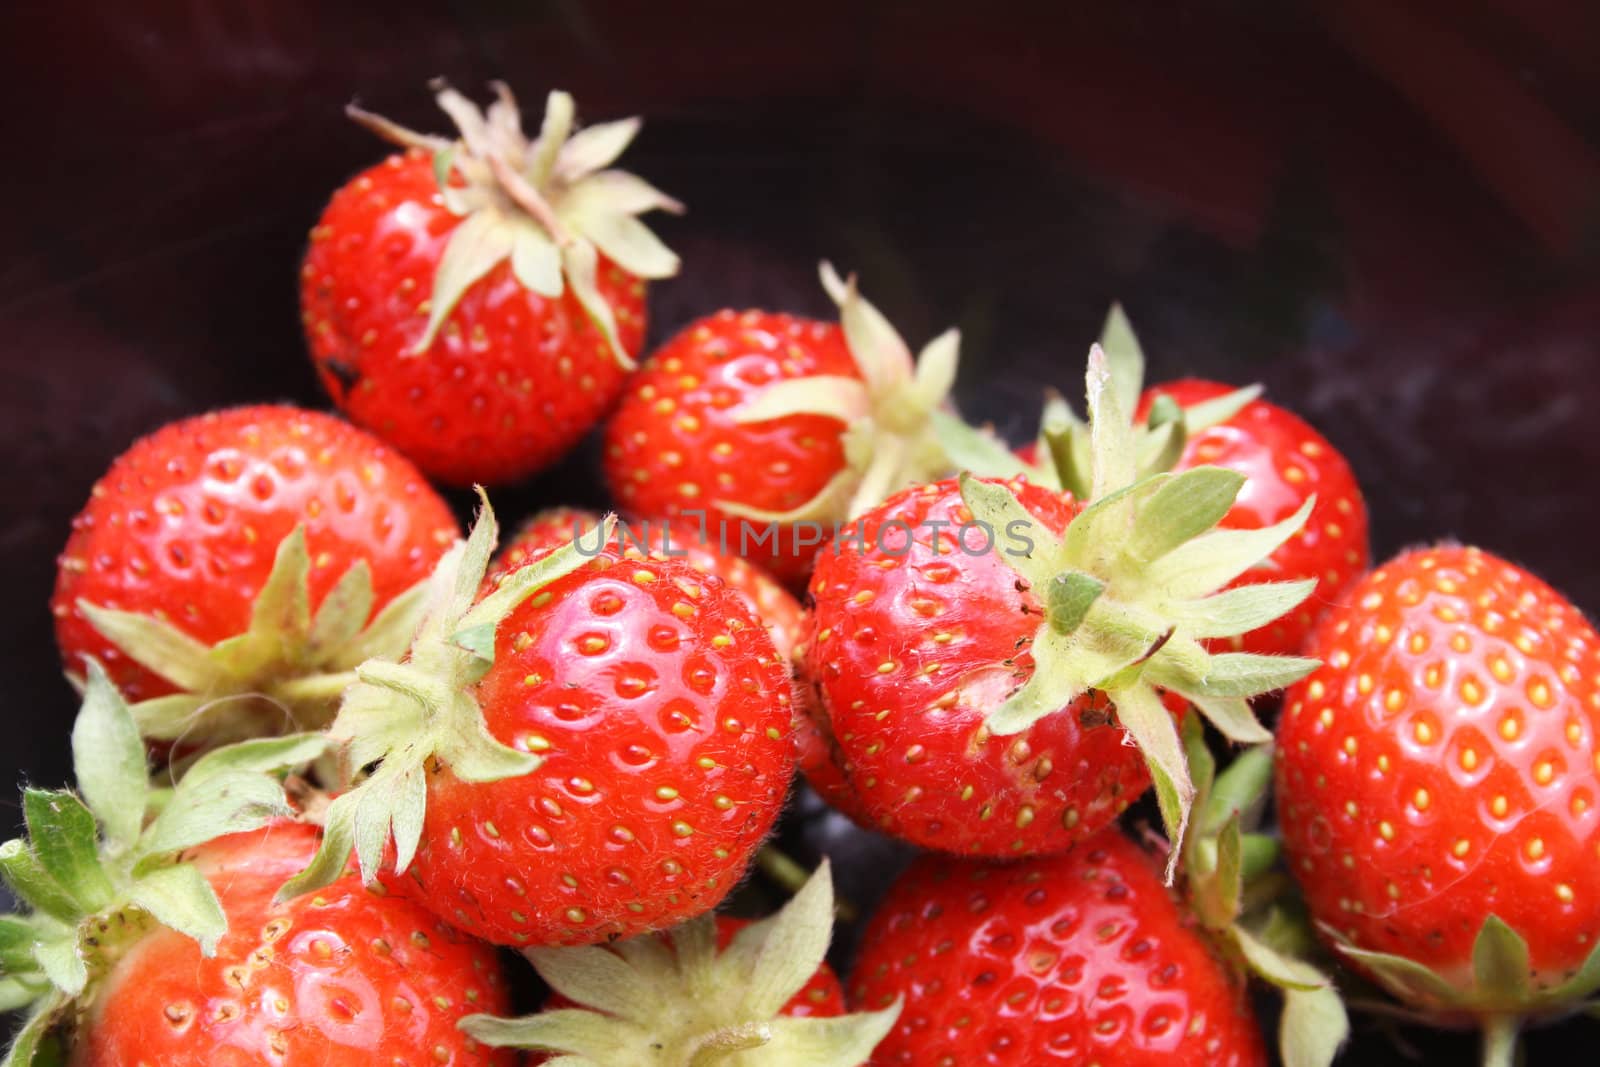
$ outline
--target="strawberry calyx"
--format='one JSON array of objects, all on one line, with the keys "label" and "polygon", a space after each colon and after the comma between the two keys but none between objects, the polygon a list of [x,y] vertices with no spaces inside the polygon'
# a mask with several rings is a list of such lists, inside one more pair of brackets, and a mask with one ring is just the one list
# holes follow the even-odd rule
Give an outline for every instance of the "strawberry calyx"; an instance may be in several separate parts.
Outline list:
[{"label": "strawberry calyx", "polygon": [[508,85],[492,82],[497,99],[484,110],[441,81],[433,82],[437,102],[455,124],[459,135],[456,140],[415,132],[351,104],[346,114],[389,141],[431,153],[445,208],[462,219],[450,234],[436,271],[427,325],[409,354],[418,356],[429,348],[464,293],[498,264],[509,260],[513,274],[524,287],[551,299],[559,298],[567,285],[604,336],[618,365],[629,371],[636,365],[619,340],[614,315],[596,286],[600,253],[629,273],[645,280],[676,275],[680,260],[636,217],[655,209],[681,214],[684,206],[636,176],[611,167],[640,130],[640,119],[630,118],[576,129],[574,98],[562,91],[550,92],[539,137],[530,140],[523,132],[520,110]]},{"label": "strawberry calyx", "polygon": [[403,650],[419,619],[426,583],[420,582],[391,600],[374,618],[371,570],[366,560],[355,561],[312,612],[309,587],[311,568],[304,527],[298,526],[278,544],[272,568],[253,604],[248,629],[209,647],[160,617],[107,608],[79,599],[78,608],[96,630],[132,660],[177,686],[180,692],[139,701],[130,709],[144,738],[210,747],[252,737],[326,727],[344,690],[357,680],[353,668],[367,659]]},{"label": "strawberry calyx", "polygon": [[[1142,477],[1171,470],[1178,462],[1189,439],[1204,430],[1229,420],[1262,394],[1261,385],[1251,385],[1184,408],[1165,394],[1154,399],[1144,421],[1133,428],[1137,476]],[[1037,448],[1040,467],[1029,474],[1032,480],[1067,490],[1084,499],[1091,490],[1093,458],[1090,426],[1079,419],[1059,394],[1048,395],[1041,417]],[[1107,356],[1107,370],[1124,402],[1119,411],[1132,424],[1145,376],[1145,361],[1141,346],[1120,304],[1111,306],[1098,343]]]},{"label": "strawberry calyx", "polygon": [[1094,690],[1111,699],[1118,721],[1146,757],[1173,850],[1167,873],[1172,881],[1195,795],[1177,726],[1161,699],[1165,691],[1185,698],[1230,741],[1254,745],[1272,740],[1250,710],[1249,699],[1291,684],[1319,665],[1311,658],[1209,652],[1205,640],[1246,633],[1290,611],[1311,594],[1315,581],[1265,582],[1219,592],[1301,529],[1315,500],[1308,500],[1295,515],[1273,526],[1250,530],[1214,529],[1229,511],[1246,479],[1240,473],[1213,466],[1140,476],[1135,432],[1125,413],[1138,397],[1129,381],[1112,377],[1106,353],[1096,344],[1091,351],[1087,375],[1090,455],[1087,501],[1059,537],[1035,519],[1005,485],[962,474],[962,499],[975,521],[1005,535],[1014,547],[1003,549],[1004,560],[1044,606],[1043,618],[1029,645],[1034,671],[985,721],[992,735],[1015,735]]},{"label": "strawberry calyx", "polygon": [[1334,950],[1423,1019],[1435,1024],[1472,1022],[1482,1030],[1484,1067],[1510,1067],[1515,1061],[1519,1031],[1530,1022],[1551,1021],[1594,1006],[1593,1000],[1600,991],[1600,944],[1593,948],[1578,969],[1559,984],[1546,986],[1534,981],[1527,942],[1514,928],[1492,912],[1485,917],[1473,942],[1470,984],[1463,987],[1421,963],[1403,956],[1361,949],[1330,924],[1319,924],[1319,929]]},{"label": "strawberry calyx", "polygon": [[1285,997],[1279,1036],[1280,1054],[1286,1067],[1329,1067],[1350,1032],[1347,1013],[1331,978],[1308,960],[1315,943],[1302,917],[1279,906],[1291,886],[1274,868],[1279,851],[1277,839],[1258,831],[1273,770],[1269,745],[1244,749],[1219,776],[1198,718],[1189,715],[1182,724],[1183,743],[1196,794],[1195,818],[1183,846],[1182,876],[1185,896],[1191,912],[1234,967],[1279,989]]},{"label": "strawberry calyx", "polygon": [[881,313],[860,295],[854,275],[843,280],[826,260],[819,266],[822,285],[839,308],[841,325],[860,376],[816,375],[780,381],[766,388],[731,413],[736,424],[756,424],[798,415],[820,415],[842,422],[845,464],[815,496],[786,512],[766,511],[724,499],[716,502],[721,510],[742,518],[772,523],[846,521],[862,514],[902,487],[940,479],[959,467],[1002,477],[1022,472],[1024,465],[993,434],[968,426],[952,410],[949,399],[959,360],[959,332],[951,328],[929,342],[915,359],[902,337]]},{"label": "strawberry calyx", "polygon": [[724,951],[717,950],[716,918],[709,913],[662,934],[650,934],[608,946],[529,949],[524,954],[554,991],[581,1007],[546,1011],[514,1020],[485,1015],[466,1016],[459,1026],[484,1045],[538,1050],[559,1055],[558,1063],[587,1067],[858,1067],[889,1032],[900,1014],[899,1001],[884,1010],[833,1017],[788,1017],[779,1012],[810,980],[822,964],[830,940],[834,914],[833,888],[827,861],[774,917],[742,928]]},{"label": "strawberry calyx", "polygon": [[[328,733],[338,753],[340,778],[346,787],[323,811],[323,841],[308,867],[280,889],[280,901],[328,885],[342,874],[353,850],[364,882],[374,883],[388,843],[394,842],[394,873],[406,871],[421,842],[429,764],[444,763],[463,781],[493,781],[527,774],[539,766],[539,756],[506,746],[490,735],[474,689],[494,663],[496,627],[512,610],[545,587],[588,562],[574,541],[502,576],[492,593],[478,597],[498,540],[498,527],[489,501],[480,488],[481,510],[468,538],[443,556],[429,580],[421,620],[408,650],[394,656],[369,659],[355,669],[358,681],[348,689]],[[609,542],[617,519],[610,514],[602,521],[598,544]]]},{"label": "strawberry calyx", "polygon": [[242,742],[201,756],[170,791],[151,785],[144,746],[133,715],[97,662],[89,661],[82,707],[71,735],[79,791],[24,789],[23,806],[28,836],[0,844],[0,876],[26,911],[0,917],[0,1010],[33,1007],[3,1063],[10,1067],[48,1061],[60,1027],[82,1017],[93,1002],[97,984],[134,944],[160,925],[195,939],[206,956],[213,955],[228,923],[214,892],[199,870],[178,858],[185,850],[224,835],[251,830],[292,813],[280,776],[317,758],[327,745],[321,735],[307,734]]}]

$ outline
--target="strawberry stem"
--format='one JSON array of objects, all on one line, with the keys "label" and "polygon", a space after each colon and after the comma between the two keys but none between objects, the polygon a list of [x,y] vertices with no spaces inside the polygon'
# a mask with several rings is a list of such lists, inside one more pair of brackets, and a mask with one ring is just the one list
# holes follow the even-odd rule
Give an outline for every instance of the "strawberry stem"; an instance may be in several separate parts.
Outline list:
[{"label": "strawberry stem", "polygon": [[542,226],[557,245],[564,248],[572,245],[574,241],[572,233],[561,223],[552,207],[542,194],[498,153],[490,153],[487,158],[487,162],[496,180],[508,196]]},{"label": "strawberry stem", "polygon": [[1484,1016],[1481,1022],[1483,1037],[1482,1067],[1514,1067],[1522,1017],[1515,1015],[1493,1014]]}]

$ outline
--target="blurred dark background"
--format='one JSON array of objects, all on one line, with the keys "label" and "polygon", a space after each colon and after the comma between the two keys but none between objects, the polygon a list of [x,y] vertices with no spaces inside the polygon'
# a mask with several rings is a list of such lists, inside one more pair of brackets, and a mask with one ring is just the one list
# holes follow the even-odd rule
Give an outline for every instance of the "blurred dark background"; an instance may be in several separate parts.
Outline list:
[{"label": "blurred dark background", "polygon": [[[813,270],[820,256],[861,272],[864,288],[916,345],[953,322],[965,332],[959,402],[1019,439],[1030,435],[1042,385],[1075,389],[1083,354],[1111,300],[1125,301],[1159,377],[1187,373],[1267,383],[1272,398],[1304,413],[1351,458],[1371,503],[1376,553],[1432,538],[1471,540],[1530,565],[1592,613],[1600,607],[1600,570],[1594,563],[1600,374],[1600,5],[1563,0],[1046,5],[816,0],[802,5],[484,0],[371,6],[280,0],[36,4],[12,0],[0,12],[6,165],[0,172],[0,590],[0,676],[6,678],[3,781],[65,782],[72,697],[58,670],[47,607],[56,553],[93,480],[131,440],[168,420],[218,406],[274,399],[323,405],[299,335],[295,274],[306,233],[332,189],[385,150],[341,115],[351,98],[420,129],[443,129],[424,84],[438,74],[476,95],[499,76],[534,103],[552,86],[571,89],[590,120],[640,112],[649,120],[628,166],[689,203],[689,215],[657,225],[686,261],[683,276],[651,290],[652,339],[725,304],[827,313]],[[508,516],[551,502],[600,503],[592,451],[499,500]],[[818,847],[874,853],[871,837],[794,817],[784,840],[807,860]],[[1398,1063],[1406,1047],[1367,1027],[1352,1060]],[[1406,1034],[1414,1052],[1435,1063],[1470,1056],[1470,1045]],[[1589,1034],[1572,1023],[1533,1041],[1534,1064]],[[877,888],[858,873],[846,890],[868,903]]]}]

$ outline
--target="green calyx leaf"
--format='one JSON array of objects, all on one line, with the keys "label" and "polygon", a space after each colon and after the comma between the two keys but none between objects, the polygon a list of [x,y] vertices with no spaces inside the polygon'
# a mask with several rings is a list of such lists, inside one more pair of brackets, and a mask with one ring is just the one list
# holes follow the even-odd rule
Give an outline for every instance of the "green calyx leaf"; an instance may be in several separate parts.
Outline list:
[{"label": "green calyx leaf", "polygon": [[679,259],[637,217],[656,209],[681,215],[684,205],[632,174],[611,167],[639,132],[640,120],[632,118],[576,129],[574,99],[563,91],[550,92],[539,136],[531,140],[523,133],[521,112],[508,86],[494,82],[496,100],[484,111],[446,84],[437,84],[437,102],[455,123],[459,137],[454,141],[420,134],[356,108],[350,116],[388,140],[409,147],[421,147],[433,154],[435,175],[447,208],[463,220],[450,234],[437,272],[426,325],[410,354],[420,356],[431,348],[464,294],[495,267],[507,260],[521,285],[550,299],[559,298],[568,287],[605,339],[619,366],[628,371],[636,365],[620,341],[615,312],[599,291],[600,256],[637,279],[662,279],[678,273]]},{"label": "green calyx leaf", "polygon": [[[1177,465],[1189,440],[1198,433],[1232,418],[1263,393],[1257,384],[1182,409],[1170,396],[1158,395],[1152,401],[1143,424],[1135,426],[1132,420],[1140,401],[1146,363],[1139,341],[1120,305],[1112,305],[1096,348],[1103,353],[1111,405],[1101,417],[1113,410],[1134,439],[1129,450],[1137,477],[1169,471]],[[1077,420],[1059,397],[1049,399],[1040,420],[1039,452],[1054,468],[1052,479],[1030,478],[1040,484],[1054,484],[1085,500],[1098,494],[1091,481],[1091,432],[1088,425]]]},{"label": "green calyx leaf", "polygon": [[822,964],[831,934],[834,900],[826,862],[776,916],[741,929],[724,951],[717,952],[716,918],[704,915],[664,935],[649,935],[603,947],[532,949],[525,953],[553,990],[580,1006],[510,1020],[477,1014],[461,1020],[460,1027],[475,1039],[491,1046],[532,1049],[555,1054],[562,1067],[651,1067],[673,1063],[689,1067],[767,1067],[790,1064],[812,1067],[856,1067],[867,1060],[898,1017],[900,1007],[833,1018],[789,1018],[778,1013],[806,985]]},{"label": "green calyx leaf", "polygon": [[[127,656],[180,688],[182,692],[141,702],[132,708],[139,733],[153,740],[218,745],[246,738],[327,726],[342,692],[355,682],[354,667],[371,656],[402,652],[415,628],[421,605],[421,586],[400,594],[372,618],[374,600],[369,565],[359,560],[338,581],[313,614],[310,607],[309,581],[312,565],[303,528],[297,527],[277,547],[273,566],[253,606],[247,631],[207,647],[164,619],[79,602],[79,608],[92,625]],[[127,811],[143,811],[135,806],[122,808],[120,832],[126,832]]]},{"label": "green calyx leaf", "polygon": [[[169,790],[151,790],[143,745],[131,711],[96,661],[87,663],[83,704],[72,735],[81,793],[25,789],[23,807],[30,837],[0,844],[0,874],[26,912],[0,918],[0,1002],[12,1009],[36,1001],[35,1012],[12,1046],[8,1063],[31,1064],[52,1047],[51,1028],[146,933],[159,924],[195,939],[209,956],[226,930],[226,919],[211,887],[195,867],[176,861],[180,851],[224,834],[250,830],[291,814],[279,776],[318,756],[326,742],[315,735],[258,740],[216,750],[198,759],[179,783]],[[148,816],[157,795],[162,799],[157,814]]]},{"label": "green calyx leaf", "polygon": [[819,375],[776,382],[764,389],[732,413],[741,424],[756,424],[803,414],[828,418],[842,423],[846,467],[809,500],[783,513],[748,508],[735,501],[717,501],[719,509],[740,517],[769,523],[842,522],[860,515],[903,487],[933,481],[963,469],[997,477],[1023,473],[1028,468],[993,432],[966,424],[952,409],[949,398],[956,376],[960,335],[953,329],[933,339],[914,360],[903,338],[877,309],[860,295],[854,277],[842,279],[827,261],[820,268],[822,284],[839,308],[842,328],[857,370],[856,376]]},{"label": "green calyx leaf", "polygon": [[[323,841],[311,864],[279,890],[283,900],[323,887],[341,875],[353,851],[366,882],[377,878],[386,846],[395,845],[394,871],[405,872],[419,847],[426,806],[426,766],[435,759],[464,781],[491,781],[527,774],[539,765],[539,756],[503,745],[489,733],[474,688],[494,662],[496,631],[503,620],[523,602],[587,562],[575,541],[502,577],[493,592],[478,597],[499,536],[493,510],[480,488],[481,511],[468,538],[443,557],[429,580],[413,642],[399,655],[369,659],[355,670],[358,680],[346,694],[328,734],[337,751],[347,786],[325,811]],[[598,544],[608,544],[616,527],[615,515],[603,519]]]},{"label": "green calyx leaf", "polygon": [[1147,757],[1170,836],[1180,846],[1195,792],[1176,726],[1160,700],[1163,691],[1185,697],[1230,739],[1247,744],[1271,740],[1249,710],[1248,699],[1292,683],[1315,667],[1315,660],[1208,651],[1206,639],[1264,623],[1298,605],[1310,592],[1312,583],[1274,583],[1225,591],[1221,588],[1270,553],[1304,521],[1304,512],[1291,524],[1245,541],[1226,541],[1232,550],[1225,566],[1197,557],[1196,547],[1236,533],[1214,528],[1231,508],[1244,480],[1236,473],[1208,467],[1117,482],[1138,475],[1127,457],[1134,444],[1117,410],[1119,387],[1098,347],[1091,356],[1088,378],[1091,417],[1110,424],[1091,423],[1091,483],[1097,493],[1059,536],[1032,518],[1007,486],[963,475],[962,497],[975,519],[997,530],[1026,529],[1034,549],[1025,555],[1007,553],[1005,560],[1044,604],[1044,618],[1030,645],[1034,673],[987,719],[990,730],[999,735],[1018,733],[1095,689],[1111,696],[1120,722]]},{"label": "green calyx leaf", "polygon": [[1406,957],[1359,949],[1333,927],[1323,925],[1321,931],[1337,952],[1372,976],[1385,990],[1414,1009],[1436,1017],[1519,1020],[1561,1017],[1583,1008],[1584,1003],[1600,992],[1600,947],[1593,948],[1576,971],[1553,983],[1542,982],[1532,969],[1526,940],[1505,921],[1492,913],[1485,918],[1473,943],[1471,985],[1451,980]]}]

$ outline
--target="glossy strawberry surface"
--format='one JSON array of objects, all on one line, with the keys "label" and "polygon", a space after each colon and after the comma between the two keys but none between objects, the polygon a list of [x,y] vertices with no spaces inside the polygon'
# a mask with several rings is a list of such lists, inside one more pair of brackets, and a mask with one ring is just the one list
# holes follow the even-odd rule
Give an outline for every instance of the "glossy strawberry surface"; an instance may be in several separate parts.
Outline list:
[{"label": "glossy strawberry surface", "polygon": [[129,700],[171,693],[171,683],[128,659],[90,625],[77,608],[77,601],[160,617],[208,646],[244,631],[281,541],[297,526],[304,527],[311,561],[310,592],[313,609],[351,566],[362,560],[371,568],[375,613],[397,594],[421,580],[460,534],[448,507],[407,460],[367,433],[329,415],[290,407],[265,406],[230,409],[169,424],[131,446],[95,485],[61,555],[52,606],[58,642],[66,669],[81,673],[85,655],[98,658]]},{"label": "glossy strawberry surface", "polygon": [[816,414],[797,415],[740,425],[733,412],[776,382],[813,375],[860,376],[839,326],[777,313],[725,310],[690,325],[653,354],[631,381],[606,430],[606,478],[613,496],[625,510],[641,517],[674,516],[701,509],[714,542],[724,528],[732,551],[763,564],[785,582],[803,577],[820,542],[831,534],[831,524],[819,539],[781,523],[771,531],[765,519],[740,520],[718,505],[724,501],[766,512],[786,513],[813,498],[845,467],[841,421]]},{"label": "glossy strawberry surface", "polygon": [[[1265,562],[1239,578],[1235,583],[1315,578],[1319,584],[1309,599],[1294,611],[1268,625],[1226,643],[1247,652],[1294,654],[1301,648],[1318,614],[1339,602],[1369,564],[1368,523],[1365,501],[1348,463],[1324,437],[1292,411],[1257,398],[1227,421],[1197,432],[1188,440],[1175,470],[1210,464],[1238,471],[1248,478],[1222,526],[1241,529],[1262,528],[1289,518],[1314,494],[1317,500],[1303,529]],[[1233,387],[1197,379],[1185,379],[1152,386],[1143,396],[1136,418],[1143,422],[1154,399],[1165,395],[1184,408],[1231,393]]]},{"label": "glossy strawberry surface", "polygon": [[483,783],[462,781],[443,766],[430,780],[423,846],[406,877],[414,878],[423,901],[470,933],[507,945],[581,944],[628,936],[674,924],[713,908],[737,882],[780,811],[794,766],[789,676],[764,628],[737,594],[678,559],[620,559],[613,547],[522,603],[497,628],[495,663],[476,688],[488,729],[501,743],[543,757],[539,767],[527,775]]},{"label": "glossy strawberry surface", "polygon": [[[419,150],[389,156],[336,191],[312,234],[301,274],[301,312],[313,361],[329,394],[342,411],[404,452],[432,477],[451,484],[504,483],[531,475],[560,457],[608,410],[622,388],[625,372],[569,287],[555,300],[526,289],[504,262],[468,288],[432,344],[422,353],[411,351],[425,333],[436,272],[446,241],[460,221],[442,202],[431,159]],[[597,275],[598,292],[612,309],[622,347],[632,355],[640,352],[645,330],[645,284],[602,258]]]},{"label": "glossy strawberry surface", "polygon": [[1049,1065],[1265,1065],[1267,1056],[1241,988],[1163,885],[1156,860],[1111,828],[1064,856],[1003,865],[925,856],[899,877],[870,923],[849,987],[854,1007],[873,1010],[905,997],[898,1024],[873,1055],[873,1067],[1045,1067]]},{"label": "glossy strawberry surface", "polygon": [[162,928],[136,943],[111,972],[79,1029],[69,1062],[75,1067],[262,1067],[438,1064],[447,1067],[512,1067],[516,1054],[479,1046],[456,1028],[457,1019],[477,1011],[504,1012],[511,1006],[493,949],[463,937],[416,903],[364,889],[353,873],[314,894],[281,905],[272,902],[280,883],[310,859],[318,834],[312,826],[282,822],[254,832],[226,837],[196,850],[195,861],[217,892],[230,924],[215,956],[207,960],[193,940]]},{"label": "glossy strawberry surface", "polygon": [[1580,964],[1600,937],[1600,897],[1594,878],[1600,847],[1600,639],[1575,608],[1545,583],[1514,565],[1475,548],[1445,546],[1406,552],[1375,570],[1350,591],[1348,605],[1325,616],[1308,646],[1325,664],[1287,692],[1277,736],[1278,803],[1285,847],[1314,917],[1360,948],[1408,957],[1464,988],[1471,975],[1472,946],[1486,915],[1496,914],[1526,940],[1534,983],[1554,985]]},{"label": "glossy strawberry surface", "polygon": [[[1062,851],[1110,822],[1149,786],[1148,770],[1100,697],[1085,697],[1014,736],[992,737],[983,721],[1030,674],[1029,646],[1042,621],[1043,606],[1006,562],[1005,550],[1022,548],[1000,531],[989,548],[981,528],[960,529],[970,519],[955,479],[900,492],[862,518],[859,540],[840,539],[819,555],[810,588],[814,603],[814,632],[805,651],[805,673],[814,687],[843,772],[872,826],[925,847],[959,853],[998,856]],[[1017,480],[1008,484],[1031,515],[1052,531],[1061,531],[1077,509],[1071,497]]]}]

